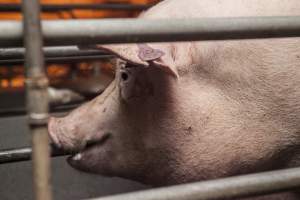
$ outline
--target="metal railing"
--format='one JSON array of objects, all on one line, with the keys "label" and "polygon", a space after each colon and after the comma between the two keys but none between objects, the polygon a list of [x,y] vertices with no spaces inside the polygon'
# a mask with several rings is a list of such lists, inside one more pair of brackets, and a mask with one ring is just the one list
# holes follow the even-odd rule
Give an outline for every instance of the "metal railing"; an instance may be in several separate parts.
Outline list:
[{"label": "metal railing", "polygon": [[33,153],[32,151],[33,167],[33,181],[34,195],[36,200],[52,200],[52,195],[50,181],[51,174],[50,173],[50,152],[47,129],[48,117],[48,109],[49,105],[48,98],[48,81],[45,70],[44,63],[44,58],[42,50],[43,44],[42,32],[40,20],[40,11],[39,0],[22,0],[22,7],[23,13],[24,45],[26,50],[25,53],[26,64],[25,62],[26,72],[26,101],[28,117],[28,122],[31,134],[32,134],[32,145]]},{"label": "metal railing", "polygon": [[[189,41],[206,40],[246,39],[261,38],[292,37],[300,36],[300,16],[295,16],[291,17],[255,17],[233,18],[210,18],[188,19],[116,19],[90,20],[51,20],[42,22],[43,34],[45,45],[56,46],[99,44],[124,43],[153,42]],[[22,47],[22,40],[23,36],[22,23],[15,21],[2,21],[0,24],[0,47]]]},{"label": "metal railing", "polygon": [[[9,117],[22,116],[26,115],[26,108],[20,107],[16,107],[18,108],[14,108],[0,109],[0,119],[6,117],[6,118]],[[50,107],[49,111],[54,113],[57,112],[61,113],[62,112],[69,112],[73,109],[77,108],[78,107],[83,103],[87,101],[77,101],[71,104],[67,104],[51,106]],[[0,150],[0,158],[1,156],[1,152],[4,150]],[[1,157],[0,159],[1,161]]]},{"label": "metal railing", "polygon": [[[120,11],[118,10],[127,11],[141,11],[147,9],[151,7],[151,5],[139,4],[135,4],[115,3],[111,3],[107,4],[103,3],[99,4],[42,4],[40,9],[44,12],[51,12],[66,11],[70,11],[75,9],[86,10],[109,10]],[[6,4],[2,3],[0,5],[0,12],[20,12],[21,10],[21,6],[20,4],[16,4],[10,3],[9,4],[5,3]]]},{"label": "metal railing", "polygon": [[146,191],[136,192],[108,197],[99,198],[90,200],[166,200],[219,200],[240,198],[282,192],[293,189],[299,189],[300,181],[300,168],[296,168],[292,169],[287,169],[261,173],[239,176],[220,179],[195,183],[192,183],[157,189],[151,189]]},{"label": "metal railing", "polygon": [[[63,64],[76,63],[86,61],[97,61],[109,58],[111,58],[114,56],[106,55],[98,55],[96,56],[79,56],[61,57],[51,57],[45,58],[45,62],[50,64],[52,63],[59,64]],[[0,60],[0,65],[7,65],[5,66],[14,65],[20,65],[24,64],[25,60],[23,59],[9,59],[5,60]]]},{"label": "metal railing", "polygon": [[[55,64],[64,63],[74,63],[82,61],[95,61],[114,57],[110,54],[101,50],[93,49],[79,49],[78,47],[74,46],[66,46],[64,47],[47,47],[43,49],[43,51],[45,58],[45,62],[48,63],[57,63]],[[1,49],[0,50],[0,65],[17,65],[24,64],[25,60],[24,59],[25,49],[23,48],[3,48]]]},{"label": "metal railing", "polygon": [[[73,57],[80,56],[92,56],[105,55],[109,55],[108,53],[103,51],[104,50],[92,49],[80,49],[76,46],[61,46],[57,47],[44,47],[43,49],[43,53],[45,57],[64,57],[75,56]],[[0,50],[0,60],[17,59],[23,59],[25,54],[25,48],[3,48],[1,49]]]},{"label": "metal railing", "polygon": [[[300,16],[293,17],[265,17],[243,18],[180,19],[146,20],[141,19],[113,20],[43,21],[42,26],[43,34],[46,45],[70,45],[120,43],[153,42],[187,41],[200,40],[250,39],[257,38],[300,37]],[[0,47],[21,47],[24,34],[26,53],[28,104],[29,119],[31,130],[33,134],[33,156],[36,199],[51,200],[51,195],[49,181],[50,176],[49,169],[49,147],[47,138],[46,123],[48,112],[48,103],[46,94],[47,82],[44,72],[43,65],[42,44],[40,26],[38,0],[23,1],[24,9],[24,31],[20,22],[5,21],[0,23]],[[295,168],[271,172],[267,172],[202,182],[181,185],[102,198],[97,200],[111,200],[128,199],[135,200],[139,199],[150,200],[182,199],[187,200],[235,198],[279,192],[300,188],[300,168]],[[24,152],[15,152],[12,157],[17,156]],[[28,148],[25,152],[27,156],[31,153]]]},{"label": "metal railing", "polygon": [[[11,163],[25,161],[31,160],[32,152],[32,148],[28,147],[23,147],[25,148],[9,149],[2,149],[0,152],[0,164]],[[63,156],[70,155],[71,152],[64,151],[52,145],[50,145],[51,151],[51,157]]]}]

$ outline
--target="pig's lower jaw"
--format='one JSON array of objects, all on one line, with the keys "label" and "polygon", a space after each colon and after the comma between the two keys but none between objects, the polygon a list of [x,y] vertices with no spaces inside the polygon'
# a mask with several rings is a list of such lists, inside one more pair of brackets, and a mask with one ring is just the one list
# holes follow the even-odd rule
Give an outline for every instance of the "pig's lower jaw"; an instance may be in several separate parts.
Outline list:
[{"label": "pig's lower jaw", "polygon": [[94,168],[91,166],[93,166],[91,162],[95,156],[97,156],[102,149],[104,149],[104,145],[107,143],[110,138],[110,134],[106,134],[99,140],[93,140],[87,141],[87,142],[83,149],[82,149],[77,153],[67,158],[68,163],[73,167],[80,170],[89,172],[93,172],[93,171],[89,169]]}]

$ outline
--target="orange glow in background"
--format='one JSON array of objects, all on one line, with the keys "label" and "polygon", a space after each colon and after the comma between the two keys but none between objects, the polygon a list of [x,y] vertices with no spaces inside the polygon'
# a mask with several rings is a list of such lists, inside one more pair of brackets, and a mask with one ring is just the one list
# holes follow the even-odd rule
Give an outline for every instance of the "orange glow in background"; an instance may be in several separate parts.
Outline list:
[{"label": "orange glow in background", "polygon": [[[41,14],[43,19],[68,19],[75,18],[73,19],[84,18],[97,18],[120,17],[132,17],[137,15],[137,12],[127,11],[118,11],[98,10],[73,10],[69,11],[49,12]],[[119,3],[140,4],[152,4],[157,2],[160,0],[41,0],[40,2],[43,4],[78,4],[113,3]],[[21,14],[14,12],[0,12],[0,20],[4,19],[21,20]],[[20,0],[0,0],[0,4],[7,4],[9,3],[20,4]]]},{"label": "orange glow in background", "polygon": [[[134,11],[119,11],[97,10],[69,10],[71,11],[48,12],[42,12],[42,19],[78,19],[99,18],[132,17],[137,16],[138,12]],[[24,88],[24,66],[0,66],[0,91],[10,89],[16,90]],[[158,2],[160,0],[41,0],[40,2],[43,4],[88,4],[111,3],[118,3],[141,4],[153,4]],[[53,64],[47,66],[47,72],[50,82],[55,82],[59,79],[63,79],[70,76],[71,67],[67,64]],[[92,70],[92,63],[79,63],[75,66],[80,76],[89,76]],[[15,12],[0,12],[0,20],[21,20],[21,13]],[[107,72],[109,70],[112,72],[113,65],[108,62],[101,62],[101,69]],[[0,4],[20,4],[21,0],[0,0]]]}]

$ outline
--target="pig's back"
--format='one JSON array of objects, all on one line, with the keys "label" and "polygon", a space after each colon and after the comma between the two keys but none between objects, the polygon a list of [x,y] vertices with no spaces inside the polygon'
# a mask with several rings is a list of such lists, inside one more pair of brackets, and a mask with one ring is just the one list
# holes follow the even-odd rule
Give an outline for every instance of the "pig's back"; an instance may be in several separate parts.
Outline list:
[{"label": "pig's back", "polygon": [[235,17],[244,16],[242,17],[251,16],[291,16],[300,15],[300,1],[298,0],[234,0],[165,0],[158,5],[154,7],[147,12],[141,15],[142,18],[176,18],[209,17]]}]

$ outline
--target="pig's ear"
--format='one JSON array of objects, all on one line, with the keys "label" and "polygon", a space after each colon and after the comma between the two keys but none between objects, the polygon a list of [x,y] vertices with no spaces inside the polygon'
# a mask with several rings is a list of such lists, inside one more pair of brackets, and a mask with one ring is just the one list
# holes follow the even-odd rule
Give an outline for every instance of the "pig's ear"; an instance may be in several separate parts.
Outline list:
[{"label": "pig's ear", "polygon": [[128,62],[136,64],[145,66],[149,66],[153,65],[158,67],[167,73],[174,76],[174,77],[178,78],[178,73],[173,59],[172,58],[171,51],[166,44],[155,44],[151,45],[145,44],[128,44],[124,45],[98,45],[94,47],[106,50],[116,55],[122,59]]},{"label": "pig's ear", "polygon": [[[146,51],[154,52],[153,54],[155,59],[149,61],[151,62],[155,65],[161,68],[161,69],[177,78],[179,77],[177,69],[175,63],[175,59],[173,53],[174,53],[172,49],[173,47],[168,43],[155,43],[157,44],[153,44],[147,45],[143,44],[145,49],[147,49],[141,52]],[[160,52],[161,54],[161,56],[157,56],[159,55]],[[140,52],[140,57],[142,57],[141,54]]]}]

